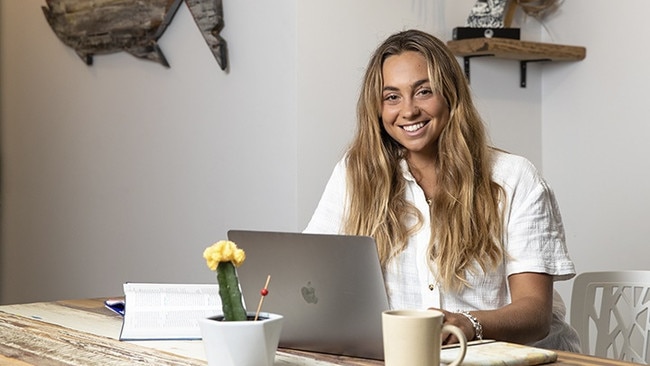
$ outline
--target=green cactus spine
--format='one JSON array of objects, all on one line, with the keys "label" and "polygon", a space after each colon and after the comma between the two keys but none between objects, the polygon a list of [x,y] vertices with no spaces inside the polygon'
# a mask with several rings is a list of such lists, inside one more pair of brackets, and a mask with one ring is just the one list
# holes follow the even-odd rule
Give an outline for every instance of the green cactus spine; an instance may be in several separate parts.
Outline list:
[{"label": "green cactus spine", "polygon": [[222,308],[225,321],[246,321],[247,319],[246,311],[242,303],[242,299],[235,267],[232,262],[220,262],[217,267],[217,278],[219,286],[219,292],[222,302]]}]

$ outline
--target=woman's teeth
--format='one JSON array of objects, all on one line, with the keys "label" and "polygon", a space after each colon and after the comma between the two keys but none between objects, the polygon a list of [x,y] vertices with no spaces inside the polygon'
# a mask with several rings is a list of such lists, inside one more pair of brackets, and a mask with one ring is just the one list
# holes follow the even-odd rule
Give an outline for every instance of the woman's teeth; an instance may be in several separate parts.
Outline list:
[{"label": "woman's teeth", "polygon": [[414,132],[423,127],[426,124],[423,122],[421,122],[416,124],[403,126],[402,128],[408,132]]}]

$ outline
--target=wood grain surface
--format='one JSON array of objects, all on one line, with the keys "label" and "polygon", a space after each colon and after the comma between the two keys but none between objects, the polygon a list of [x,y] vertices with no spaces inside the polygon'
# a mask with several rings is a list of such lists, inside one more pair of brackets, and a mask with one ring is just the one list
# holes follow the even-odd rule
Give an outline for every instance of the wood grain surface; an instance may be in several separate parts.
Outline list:
[{"label": "wood grain surface", "polygon": [[456,56],[472,56],[489,55],[507,59],[522,60],[539,60],[546,59],[550,61],[576,61],[583,60],[586,56],[586,48],[579,46],[573,46],[536,42],[524,41],[501,38],[472,38],[474,39],[453,40],[447,42],[447,45]]},{"label": "wood grain surface", "polygon": [[30,365],[49,366],[70,365],[103,366],[124,365],[197,365],[205,366],[206,362],[159,351],[109,338],[69,329],[37,320],[0,312],[0,352],[4,357],[2,364],[11,359],[15,358],[16,362],[9,365]]},{"label": "wood grain surface", "polygon": [[[99,298],[0,306],[0,366],[61,366],[80,365],[89,366],[104,365],[108,366],[121,365],[204,365],[208,364],[198,356],[189,357],[180,354],[181,344],[190,347],[202,346],[200,342],[164,342],[164,349],[145,346],[151,344],[140,342],[135,343],[118,341],[120,317],[104,307],[103,303],[105,299]],[[384,365],[382,361],[286,349],[279,349],[275,361],[275,366],[327,366],[331,365],[352,366],[371,366]],[[555,351],[559,354],[557,361],[548,365],[577,366],[629,366],[638,364],[562,351]]]}]

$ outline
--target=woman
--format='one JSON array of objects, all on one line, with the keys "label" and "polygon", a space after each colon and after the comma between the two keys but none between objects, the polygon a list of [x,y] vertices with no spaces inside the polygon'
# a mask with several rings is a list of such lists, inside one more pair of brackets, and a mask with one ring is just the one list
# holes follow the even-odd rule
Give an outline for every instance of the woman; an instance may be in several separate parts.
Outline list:
[{"label": "woman", "polygon": [[[553,281],[569,279],[575,275],[574,266],[567,252],[561,219],[553,193],[529,161],[489,147],[483,124],[473,104],[465,77],[456,59],[441,41],[421,31],[410,30],[391,35],[375,52],[368,65],[358,103],[358,131],[346,155],[336,166],[306,232],[368,235],[376,240],[392,308],[434,308],[444,311],[445,322],[461,327],[468,340],[487,338],[573,351],[580,350],[577,336],[564,320],[565,307],[553,287]],[[451,335],[445,343],[458,341]]]}]

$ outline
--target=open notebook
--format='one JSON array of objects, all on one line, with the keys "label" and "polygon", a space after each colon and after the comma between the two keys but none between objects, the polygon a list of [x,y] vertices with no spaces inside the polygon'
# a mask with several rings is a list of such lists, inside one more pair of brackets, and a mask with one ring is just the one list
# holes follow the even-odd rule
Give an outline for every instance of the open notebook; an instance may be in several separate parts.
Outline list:
[{"label": "open notebook", "polygon": [[[468,346],[466,355],[462,365],[465,366],[478,366],[507,365],[511,366],[538,365],[553,362],[557,359],[557,353],[551,350],[544,349],[517,344],[504,342],[483,341],[485,342]],[[448,364],[455,360],[459,352],[459,348],[450,348],[441,350],[441,363]]]}]

